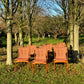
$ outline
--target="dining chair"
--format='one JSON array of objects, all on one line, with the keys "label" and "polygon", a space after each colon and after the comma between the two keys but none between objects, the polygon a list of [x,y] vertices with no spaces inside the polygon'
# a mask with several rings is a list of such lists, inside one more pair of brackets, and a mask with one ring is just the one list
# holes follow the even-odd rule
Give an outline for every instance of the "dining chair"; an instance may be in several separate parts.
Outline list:
[{"label": "dining chair", "polygon": [[66,63],[67,65],[67,73],[68,71],[68,52],[66,47],[55,47],[54,50],[54,72],[55,70],[55,63]]},{"label": "dining chair", "polygon": [[35,51],[35,60],[33,60],[32,65],[32,73],[34,73],[34,65],[35,67],[35,71],[36,69],[36,64],[45,64],[46,66],[46,74],[48,70],[47,58],[48,60],[47,56],[47,52],[45,48],[46,47],[42,48],[37,48]]},{"label": "dining chair", "polygon": [[19,67],[19,63],[22,62],[29,64],[28,65],[28,71],[29,69],[30,57],[29,49],[26,47],[19,47],[18,52],[18,56],[15,60],[15,72],[16,70],[16,63],[18,63],[18,67]]}]

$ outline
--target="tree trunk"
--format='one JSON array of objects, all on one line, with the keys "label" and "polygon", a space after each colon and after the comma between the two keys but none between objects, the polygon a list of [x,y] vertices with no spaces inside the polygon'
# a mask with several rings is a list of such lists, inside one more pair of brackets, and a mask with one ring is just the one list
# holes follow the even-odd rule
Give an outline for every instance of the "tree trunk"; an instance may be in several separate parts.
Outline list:
[{"label": "tree trunk", "polygon": [[29,26],[29,45],[32,45],[32,28],[33,27]]},{"label": "tree trunk", "polygon": [[25,35],[25,38],[27,38],[27,32]]},{"label": "tree trunk", "polygon": [[20,46],[23,47],[23,41],[22,30],[23,29],[19,28],[19,36]]},{"label": "tree trunk", "polygon": [[17,40],[18,42],[17,38],[18,39],[17,37],[17,33],[15,33],[15,44],[17,44]]},{"label": "tree trunk", "polygon": [[45,33],[43,33],[42,36],[43,40],[45,37]]},{"label": "tree trunk", "polygon": [[12,28],[11,21],[9,19],[7,22],[7,59],[6,63],[7,65],[11,65],[12,63]]},{"label": "tree trunk", "polygon": [[65,40],[67,40],[66,44],[68,49],[70,49],[70,31],[68,27],[67,32],[67,39]]},{"label": "tree trunk", "polygon": [[57,34],[56,35],[55,33],[54,38],[57,39]]},{"label": "tree trunk", "polygon": [[40,41],[40,33],[38,33],[38,41]]},{"label": "tree trunk", "polygon": [[73,36],[74,38],[73,34],[73,30],[74,32],[73,28],[73,24],[70,24],[70,48],[73,49]]},{"label": "tree trunk", "polygon": [[79,26],[75,24],[74,27],[74,60],[78,60],[79,56]]}]

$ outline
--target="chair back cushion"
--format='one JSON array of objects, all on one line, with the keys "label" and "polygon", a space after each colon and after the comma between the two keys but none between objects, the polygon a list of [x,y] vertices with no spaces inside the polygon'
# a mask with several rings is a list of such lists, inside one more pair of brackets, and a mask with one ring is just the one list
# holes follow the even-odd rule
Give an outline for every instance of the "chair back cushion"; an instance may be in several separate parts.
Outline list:
[{"label": "chair back cushion", "polygon": [[34,54],[36,47],[36,45],[27,45],[28,50],[29,48],[30,55]]},{"label": "chair back cushion", "polygon": [[61,47],[57,47],[55,48],[54,49],[54,53],[56,54],[55,59],[59,59],[58,58],[62,59],[66,59],[67,57],[67,49],[68,48],[64,47],[59,48]]},{"label": "chair back cushion", "polygon": [[66,44],[64,43],[57,43],[57,46],[60,47],[66,47]]},{"label": "chair back cushion", "polygon": [[52,49],[53,45],[51,44],[48,44],[44,45],[46,48],[46,50],[52,52]]},{"label": "chair back cushion", "polygon": [[45,48],[37,48],[35,52],[36,54],[36,60],[46,60],[47,52]]},{"label": "chair back cushion", "polygon": [[26,47],[19,47],[18,51],[19,57],[20,58],[29,58],[30,57],[29,53],[29,49]]}]

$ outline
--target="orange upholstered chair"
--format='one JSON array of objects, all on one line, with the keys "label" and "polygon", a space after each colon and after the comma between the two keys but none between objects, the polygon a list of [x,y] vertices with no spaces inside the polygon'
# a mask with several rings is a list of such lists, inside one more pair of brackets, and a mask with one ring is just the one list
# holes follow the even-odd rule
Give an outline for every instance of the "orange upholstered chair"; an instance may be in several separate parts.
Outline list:
[{"label": "orange upholstered chair", "polygon": [[36,64],[46,64],[46,74],[48,70],[47,57],[47,52],[44,46],[44,48],[43,48],[37,48],[35,51],[35,56],[36,54],[35,59],[34,61],[33,59],[32,66],[32,73],[34,73],[34,69],[33,66],[35,66],[35,71],[36,69]]},{"label": "orange upholstered chair", "polygon": [[45,46],[47,51],[52,52],[52,49],[53,45],[51,44],[46,44],[43,46]]},{"label": "orange upholstered chair", "polygon": [[63,43],[57,43],[57,46],[62,47],[66,47],[66,45],[63,41]]},{"label": "orange upholstered chair", "polygon": [[64,43],[57,43],[57,45],[53,45],[53,49],[57,47],[61,48],[62,47],[66,47],[66,44]]},{"label": "orange upholstered chair", "polygon": [[31,56],[32,55],[35,53],[35,49],[38,47],[35,45],[27,45],[28,48]]},{"label": "orange upholstered chair", "polygon": [[[48,63],[49,62],[53,61],[51,60],[52,56],[51,58],[52,54],[52,50],[53,46],[52,44],[45,44],[44,46],[46,47],[48,59]],[[50,67],[50,64],[49,65]]]},{"label": "orange upholstered chair", "polygon": [[68,71],[68,52],[66,47],[55,47],[54,50],[54,72],[55,70],[55,63],[66,63],[67,65],[67,73]]},{"label": "orange upholstered chair", "polygon": [[15,71],[16,69],[16,63],[18,63],[18,68],[19,66],[19,62],[25,62],[23,63],[27,62],[28,64],[28,71],[29,69],[29,61],[30,57],[29,50],[27,47],[19,47],[18,52],[18,58],[15,59]]}]

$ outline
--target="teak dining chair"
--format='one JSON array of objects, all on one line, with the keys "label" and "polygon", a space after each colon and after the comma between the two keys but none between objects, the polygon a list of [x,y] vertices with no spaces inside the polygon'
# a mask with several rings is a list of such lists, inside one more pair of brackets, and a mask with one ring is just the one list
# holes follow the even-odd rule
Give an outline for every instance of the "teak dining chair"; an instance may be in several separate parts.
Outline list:
[{"label": "teak dining chair", "polygon": [[61,43],[57,43],[57,46],[63,47],[67,47],[66,46],[65,42]]},{"label": "teak dining chair", "polygon": [[68,52],[66,47],[55,47],[54,50],[54,72],[55,70],[55,63],[66,63],[67,65],[67,73],[68,71]]},{"label": "teak dining chair", "polygon": [[29,69],[29,64],[30,56],[29,49],[26,47],[19,47],[18,52],[18,58],[15,59],[15,72],[16,70],[16,63],[18,63],[18,68],[19,66],[19,62],[25,62],[23,63],[27,62],[28,66],[28,71]]},{"label": "teak dining chair", "polygon": [[35,60],[33,60],[32,65],[32,73],[34,73],[34,65],[35,67],[35,71],[36,69],[36,64],[45,64],[46,66],[46,74],[48,70],[47,57],[47,52],[45,48],[37,48],[35,51]]},{"label": "teak dining chair", "polygon": [[47,51],[50,52],[52,52],[52,49],[53,45],[51,44],[47,44],[43,45],[45,46]]}]

